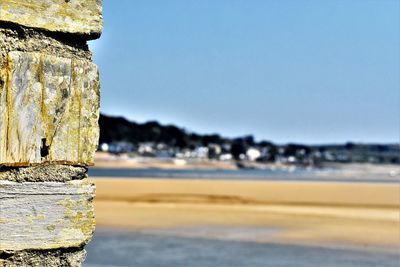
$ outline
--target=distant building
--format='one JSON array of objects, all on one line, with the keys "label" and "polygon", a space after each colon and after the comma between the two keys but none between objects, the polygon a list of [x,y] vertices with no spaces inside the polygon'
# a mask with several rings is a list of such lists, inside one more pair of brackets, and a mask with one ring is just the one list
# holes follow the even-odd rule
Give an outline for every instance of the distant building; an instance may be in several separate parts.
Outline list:
[{"label": "distant building", "polygon": [[106,143],[102,143],[101,145],[100,143],[99,150],[101,151],[108,152],[109,150],[109,145]]},{"label": "distant building", "polygon": [[228,161],[233,159],[233,158],[232,154],[228,153],[224,153],[224,154],[219,155],[219,160],[224,161]]},{"label": "distant building", "polygon": [[99,146],[99,150],[101,151],[113,153],[123,153],[130,152],[134,151],[135,147],[134,145],[128,142],[126,142],[120,141],[122,142],[103,143]]},{"label": "distant building", "polygon": [[246,152],[247,159],[251,161],[255,161],[256,160],[261,156],[261,152],[258,149],[254,148],[249,148]]}]

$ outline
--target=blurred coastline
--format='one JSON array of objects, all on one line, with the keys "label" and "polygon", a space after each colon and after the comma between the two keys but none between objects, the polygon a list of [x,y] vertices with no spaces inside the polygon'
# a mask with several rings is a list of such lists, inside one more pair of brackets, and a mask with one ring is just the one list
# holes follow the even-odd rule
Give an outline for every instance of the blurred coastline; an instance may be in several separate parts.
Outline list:
[{"label": "blurred coastline", "polygon": [[206,159],[186,159],[168,158],[146,157],[130,157],[126,154],[113,154],[105,152],[97,152],[95,156],[95,167],[98,169],[139,169],[162,170],[237,170],[241,169],[252,170],[263,170],[273,172],[277,171],[282,172],[293,173],[300,171],[310,171],[316,176],[320,178],[326,177],[331,178],[339,177],[344,178],[362,178],[367,179],[372,177],[384,180],[387,179],[400,179],[400,164],[351,163],[326,162],[318,167],[293,165],[294,164],[284,164],[277,162],[261,163],[249,161],[237,161],[233,160],[221,161]]}]

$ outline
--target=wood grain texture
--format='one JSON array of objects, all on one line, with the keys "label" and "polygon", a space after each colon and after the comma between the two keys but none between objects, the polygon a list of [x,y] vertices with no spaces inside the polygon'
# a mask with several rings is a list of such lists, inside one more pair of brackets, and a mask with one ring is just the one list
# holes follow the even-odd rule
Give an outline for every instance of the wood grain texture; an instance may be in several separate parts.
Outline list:
[{"label": "wood grain texture", "polygon": [[0,128],[0,165],[13,166],[28,166],[47,162],[78,165],[92,165],[99,137],[99,130],[98,126],[100,90],[98,71],[96,65],[86,60],[68,59],[40,53],[10,52],[7,56],[7,61],[2,67],[3,80],[7,81],[0,91],[0,119],[3,118]]},{"label": "wood grain texture", "polygon": [[1,77],[6,77],[6,68],[2,68],[2,61],[0,58],[0,159],[4,158],[6,157],[7,137],[7,128],[8,118],[6,92],[6,84],[5,82],[1,83]]},{"label": "wood grain texture", "polygon": [[94,39],[101,35],[102,27],[102,0],[12,0],[0,0],[0,21],[16,23],[24,26],[43,29],[50,31],[72,33],[84,35],[88,39]]},{"label": "wood grain texture", "polygon": [[84,180],[77,180],[64,183],[56,182],[28,182],[22,183],[0,180],[0,251],[12,251],[28,249],[49,249],[75,247],[79,247],[89,241],[94,230],[95,224],[93,205],[93,200],[95,189],[94,184],[85,178]]}]

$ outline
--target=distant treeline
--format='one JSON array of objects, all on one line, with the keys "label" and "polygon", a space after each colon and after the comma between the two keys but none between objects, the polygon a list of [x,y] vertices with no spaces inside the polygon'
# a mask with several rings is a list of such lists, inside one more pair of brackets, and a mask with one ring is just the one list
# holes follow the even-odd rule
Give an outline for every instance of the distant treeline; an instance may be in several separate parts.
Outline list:
[{"label": "distant treeline", "polygon": [[181,128],[171,125],[162,125],[155,121],[151,121],[144,123],[138,123],[129,121],[122,117],[112,117],[101,114],[99,122],[100,126],[100,143],[127,142],[134,144],[146,142],[162,143],[168,146],[182,149],[186,148],[193,149],[200,146],[208,146],[214,144],[220,145],[224,150],[224,147],[230,147],[229,150],[233,150],[233,155],[244,153],[247,147],[255,146],[266,147],[266,146],[275,147],[271,142],[262,141],[258,143],[254,141],[254,137],[250,135],[233,139],[222,137],[217,134],[204,134],[204,135],[188,132]]},{"label": "distant treeline", "polygon": [[[173,125],[162,125],[155,121],[151,121],[144,123],[138,123],[129,121],[122,117],[112,117],[101,114],[99,122],[100,126],[100,143],[127,142],[137,144],[145,142],[162,143],[170,147],[194,149],[201,146],[207,147],[211,145],[217,145],[221,146],[222,152],[230,152],[236,159],[241,154],[245,153],[249,147],[260,147],[269,148],[272,156],[277,149],[277,146],[271,142],[265,141],[256,142],[252,135],[235,138],[229,138],[223,137],[218,134],[199,134],[188,132],[182,128],[177,127]],[[303,148],[307,149],[307,146],[300,146]],[[297,144],[295,148],[301,148]],[[270,160],[275,160],[271,158]]]},{"label": "distant treeline", "polygon": [[100,143],[111,143],[124,142],[136,145],[147,142],[164,144],[172,148],[183,149],[194,149],[201,146],[209,147],[213,145],[219,145],[223,152],[231,153],[234,158],[238,159],[241,154],[245,153],[248,148],[253,147],[261,149],[268,149],[268,157],[261,160],[266,161],[274,161],[278,155],[286,157],[292,156],[301,157],[305,157],[327,152],[335,154],[335,159],[343,156],[343,161],[353,161],[355,156],[360,159],[354,161],[366,161],[373,156],[380,162],[386,162],[399,163],[399,144],[355,144],[350,142],[340,145],[315,145],[311,146],[300,144],[294,144],[278,145],[268,141],[261,141],[257,142],[252,135],[235,138],[229,138],[223,137],[218,134],[198,134],[186,131],[185,129],[172,125],[162,125],[156,121],[151,121],[144,123],[138,123],[130,121],[122,117],[114,117],[101,114],[99,122],[100,126]]},{"label": "distant treeline", "polygon": [[[162,125],[156,121],[151,121],[144,123],[138,123],[129,121],[122,117],[112,117],[101,114],[99,122],[100,126],[100,143],[108,143],[124,141],[136,144],[146,142],[163,143],[171,147],[186,148],[201,146],[207,146],[210,144],[218,144],[231,143],[232,139],[224,138],[217,134],[203,135],[188,132],[181,128],[171,125]],[[254,140],[252,136],[243,137],[243,141],[250,145],[254,145]]]}]

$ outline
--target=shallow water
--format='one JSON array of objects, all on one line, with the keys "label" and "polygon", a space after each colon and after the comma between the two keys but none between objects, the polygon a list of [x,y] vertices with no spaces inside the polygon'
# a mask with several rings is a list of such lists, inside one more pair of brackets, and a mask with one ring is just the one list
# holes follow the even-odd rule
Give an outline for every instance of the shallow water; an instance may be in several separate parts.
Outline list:
[{"label": "shallow water", "polygon": [[163,169],[137,169],[99,168],[91,167],[88,172],[90,176],[101,177],[114,177],[137,178],[163,178],[167,179],[171,178],[176,179],[210,179],[249,180],[261,180],[284,181],[315,181],[338,182],[371,182],[394,183],[399,183],[400,180],[395,178],[389,178],[375,177],[374,175],[366,174],[361,177],[352,177],[344,176],[340,171],[330,170],[309,170],[299,169],[294,171],[276,170],[267,169],[263,170],[256,169],[248,170],[241,169],[237,170],[185,170]]},{"label": "shallow water", "polygon": [[[303,267],[317,266],[336,267],[400,267],[400,255],[394,251],[388,252],[369,249],[355,249],[328,248],[294,245],[270,244],[245,241],[233,238],[229,240],[195,237],[189,237],[161,232],[144,232],[126,231],[100,228],[96,232],[93,240],[87,247],[88,255],[84,266],[89,267],[110,266],[167,267],[171,266],[232,267],[241,266],[258,267],[273,266],[290,267],[294,266]],[[264,229],[268,232],[272,229]],[[254,231],[263,231],[259,229]]]}]

